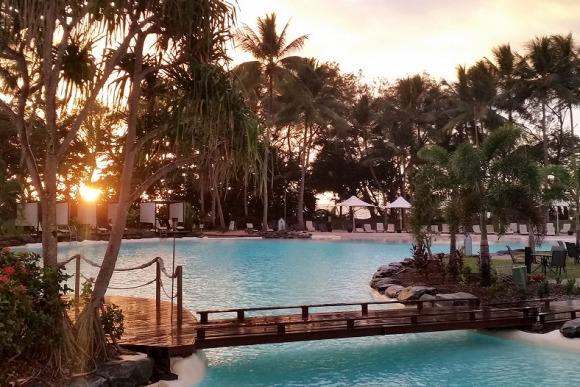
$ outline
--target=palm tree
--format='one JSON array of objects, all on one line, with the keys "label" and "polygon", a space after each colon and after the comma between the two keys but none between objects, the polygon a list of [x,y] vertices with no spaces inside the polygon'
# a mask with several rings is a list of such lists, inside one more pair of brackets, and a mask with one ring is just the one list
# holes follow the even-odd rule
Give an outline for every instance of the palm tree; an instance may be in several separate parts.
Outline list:
[{"label": "palm tree", "polygon": [[487,60],[492,67],[497,82],[498,94],[496,102],[496,106],[500,109],[508,112],[508,120],[512,125],[514,122],[513,113],[521,109],[524,101],[518,97],[517,90],[523,58],[517,53],[512,51],[509,44],[505,44],[492,49],[493,57],[494,61]]},{"label": "palm tree", "polygon": [[288,55],[301,49],[308,38],[308,35],[302,35],[287,44],[287,34],[289,26],[289,22],[285,24],[282,31],[278,33],[276,21],[276,14],[273,13],[262,18],[258,17],[257,22],[257,33],[244,23],[237,36],[238,46],[243,50],[251,54],[257,60],[243,63],[237,66],[235,70],[246,90],[254,94],[265,117],[264,148],[264,157],[262,167],[263,220],[262,225],[264,231],[268,230],[268,168],[270,139],[274,118],[274,100],[276,88],[287,82],[291,82],[295,80],[294,70],[303,62],[301,57]]}]

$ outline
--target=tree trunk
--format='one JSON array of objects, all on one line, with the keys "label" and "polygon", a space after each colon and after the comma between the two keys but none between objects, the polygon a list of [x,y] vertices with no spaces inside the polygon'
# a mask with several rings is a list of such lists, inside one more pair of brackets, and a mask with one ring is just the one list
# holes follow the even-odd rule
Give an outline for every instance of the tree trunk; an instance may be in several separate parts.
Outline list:
[{"label": "tree trunk", "polygon": [[42,253],[44,266],[47,267],[57,264],[57,232],[56,209],[56,195],[57,187],[56,180],[58,160],[52,155],[47,155],[47,159],[45,167],[44,182],[44,187],[37,187],[42,190],[40,201],[42,217]]},{"label": "tree trunk", "polygon": [[262,180],[263,188],[262,186],[263,198],[263,209],[262,228],[263,232],[268,230],[268,171],[268,167],[269,153],[268,144],[266,144],[264,154],[264,158],[262,170]]},{"label": "tree trunk", "polygon": [[480,214],[480,220],[481,238],[480,245],[481,283],[484,286],[491,286],[491,277],[490,256],[488,238],[486,226],[485,215],[485,209]]}]

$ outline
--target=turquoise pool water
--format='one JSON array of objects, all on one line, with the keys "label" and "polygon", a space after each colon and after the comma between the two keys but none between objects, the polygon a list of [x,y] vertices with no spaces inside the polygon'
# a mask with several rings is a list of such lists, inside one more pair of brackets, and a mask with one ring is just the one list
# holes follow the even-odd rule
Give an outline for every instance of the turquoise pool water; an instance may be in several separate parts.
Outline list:
[{"label": "turquoise pool water", "polygon": [[[502,384],[513,386],[569,385],[580,380],[580,356],[576,353],[552,350],[506,341],[469,332],[463,331],[307,342],[207,350],[208,372],[201,387],[223,386],[494,386]],[[176,240],[176,263],[184,267],[185,306],[192,311],[203,309],[371,300],[368,283],[377,266],[409,256],[409,245],[373,242],[353,242],[261,240],[194,240]],[[164,257],[167,265],[171,266],[172,246],[171,239],[123,243],[118,267],[133,266],[147,261],[156,256]],[[96,261],[101,259],[106,245],[101,243],[73,243],[59,246],[60,257],[64,258],[78,252]],[[154,267],[137,275],[114,275],[111,287],[138,285],[154,278]],[[116,290],[109,293],[150,296],[155,293],[152,286],[136,290]],[[95,275],[97,270],[86,264],[81,269],[88,276]],[[433,251],[446,251],[447,245],[435,245]],[[500,244],[491,246],[492,252],[506,247]]]}]

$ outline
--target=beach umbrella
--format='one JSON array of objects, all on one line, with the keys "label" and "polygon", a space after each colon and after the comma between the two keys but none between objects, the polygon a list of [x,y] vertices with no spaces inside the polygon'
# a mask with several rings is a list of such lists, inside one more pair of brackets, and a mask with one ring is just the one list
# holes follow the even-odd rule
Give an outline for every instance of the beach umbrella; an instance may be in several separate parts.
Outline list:
[{"label": "beach umbrella", "polygon": [[396,200],[391,203],[387,204],[387,208],[401,209],[400,224],[400,228],[402,231],[402,210],[411,208],[411,204],[402,197],[398,197]]},{"label": "beach umbrella", "polygon": [[[374,205],[372,204],[367,203],[361,200],[354,196],[351,196],[350,198],[345,201],[342,202],[337,204],[336,206],[355,207],[374,207]],[[352,226],[353,232],[355,229],[355,220],[354,211],[353,209]]]}]

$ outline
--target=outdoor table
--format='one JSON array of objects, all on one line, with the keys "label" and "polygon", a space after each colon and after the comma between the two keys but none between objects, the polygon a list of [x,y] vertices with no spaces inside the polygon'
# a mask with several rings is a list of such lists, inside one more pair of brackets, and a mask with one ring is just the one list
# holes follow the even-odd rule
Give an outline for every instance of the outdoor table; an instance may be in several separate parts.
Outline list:
[{"label": "outdoor table", "polygon": [[542,268],[542,273],[546,276],[548,263],[552,256],[552,251],[538,251],[531,254],[534,258],[534,262],[538,257],[540,260],[540,265],[531,272],[535,272],[538,268]]}]

